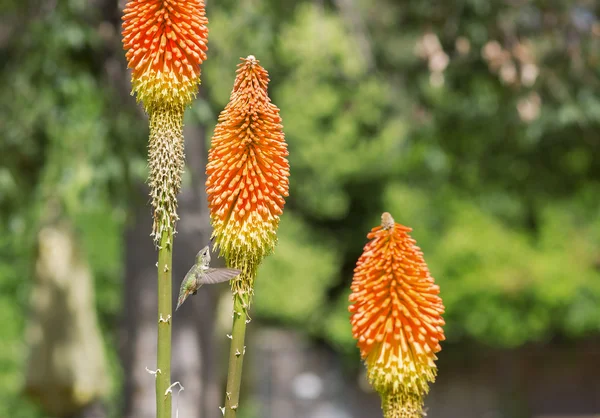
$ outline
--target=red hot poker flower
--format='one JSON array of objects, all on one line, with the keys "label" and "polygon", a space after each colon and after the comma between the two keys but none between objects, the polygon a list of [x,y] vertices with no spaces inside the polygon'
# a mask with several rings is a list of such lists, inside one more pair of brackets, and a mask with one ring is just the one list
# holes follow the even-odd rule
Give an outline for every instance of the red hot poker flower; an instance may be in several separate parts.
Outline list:
[{"label": "red hot poker flower", "polygon": [[[184,163],[183,119],[185,108],[196,94],[200,80],[200,66],[206,58],[208,28],[203,0],[130,0],[124,9],[123,24],[123,43],[129,67],[132,71],[133,92],[143,104],[150,117],[149,168],[149,182],[154,213],[153,235],[157,245],[165,231],[174,231],[178,217],[176,210]],[[171,245],[171,238],[167,237],[167,244]]]},{"label": "red hot poker flower", "polygon": [[206,187],[215,244],[225,258],[228,266],[241,270],[241,274],[232,280],[233,306],[232,336],[224,412],[225,418],[236,417],[239,402],[242,367],[245,350],[245,332],[249,308],[253,293],[253,285],[257,270],[264,257],[273,251],[277,239],[276,234],[289,188],[289,165],[286,158],[288,153],[278,108],[270,101],[267,91],[269,79],[266,71],[253,56],[248,56],[239,66],[229,102],[221,113],[212,138],[206,171],[207,175]]},{"label": "red hot poker flower", "polygon": [[441,350],[440,341],[444,340],[442,312],[444,308],[439,292],[439,288],[431,277],[421,251],[409,234],[411,229],[395,222],[388,212],[382,214],[382,225],[374,228],[368,235],[370,239],[357,263],[349,297],[353,337],[357,339],[361,354],[366,363],[370,382],[384,398],[384,408],[393,408],[386,412],[386,416],[394,416],[394,404],[402,403],[406,415],[407,409],[420,412],[423,397],[428,391],[428,382],[434,381],[436,373],[435,353]]},{"label": "red hot poker flower", "polygon": [[[221,114],[212,139],[207,168],[207,194],[216,243],[228,260],[241,259],[252,260],[252,266],[257,266],[264,257],[274,249],[276,242],[276,233],[289,188],[289,164],[286,158],[288,154],[278,108],[269,99],[267,89],[269,80],[267,72],[253,56],[248,56],[238,67],[236,78],[229,103]],[[238,264],[236,268],[246,269]]]},{"label": "red hot poker flower", "polygon": [[188,105],[196,94],[200,76],[200,65],[206,60],[207,40],[208,33],[204,2],[200,0],[130,0],[124,10],[123,41],[129,68],[132,68],[132,79],[133,91],[147,108],[158,102]]}]

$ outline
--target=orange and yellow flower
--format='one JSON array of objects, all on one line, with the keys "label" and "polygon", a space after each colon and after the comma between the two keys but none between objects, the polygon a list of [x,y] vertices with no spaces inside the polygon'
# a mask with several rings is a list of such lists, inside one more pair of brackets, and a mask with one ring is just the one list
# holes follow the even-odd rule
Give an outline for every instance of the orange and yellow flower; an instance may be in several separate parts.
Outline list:
[{"label": "orange and yellow flower", "polygon": [[[423,396],[428,392],[428,383],[434,381],[436,376],[435,353],[441,350],[440,341],[444,340],[443,319],[444,306],[439,295],[439,289],[430,274],[421,251],[409,234],[412,229],[396,223],[388,212],[382,214],[382,225],[372,229],[368,235],[369,241],[357,263],[351,287],[350,304],[352,332],[368,370],[369,382],[382,395],[385,417],[414,416],[421,412]],[[400,405],[403,409],[403,415],[399,411]]]},{"label": "orange and yellow flower", "polygon": [[206,187],[216,246],[220,248],[230,266],[246,270],[254,270],[266,255],[274,249],[276,242],[276,233],[289,189],[289,164],[286,158],[288,153],[278,108],[270,100],[267,90],[269,80],[267,72],[252,55],[240,62],[229,103],[220,115],[212,140],[208,158]]},{"label": "orange and yellow flower", "polygon": [[142,101],[147,109],[157,103],[189,104],[197,91],[200,80],[200,65],[206,60],[207,40],[208,33],[204,2],[200,0],[130,0],[124,9],[123,42],[129,67],[132,71],[133,92],[137,94],[138,100]]},{"label": "orange and yellow flower", "polygon": [[123,43],[129,67],[132,71],[132,91],[143,104],[150,118],[149,165],[149,181],[154,221],[152,234],[157,245],[162,239],[166,245],[172,244],[172,237],[177,219],[177,196],[181,187],[181,178],[184,166],[184,141],[182,129],[185,108],[196,95],[200,81],[200,66],[206,58],[208,28],[203,0],[130,0],[124,9],[123,24]]}]

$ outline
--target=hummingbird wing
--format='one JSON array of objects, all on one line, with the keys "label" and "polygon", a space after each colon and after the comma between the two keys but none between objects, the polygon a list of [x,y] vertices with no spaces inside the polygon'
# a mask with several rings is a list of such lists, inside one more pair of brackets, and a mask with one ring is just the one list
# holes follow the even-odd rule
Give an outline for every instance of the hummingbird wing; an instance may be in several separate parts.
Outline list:
[{"label": "hummingbird wing", "polygon": [[228,268],[210,268],[205,271],[205,274],[201,277],[199,279],[200,284],[212,284],[224,282],[230,280],[241,273],[241,270]]}]

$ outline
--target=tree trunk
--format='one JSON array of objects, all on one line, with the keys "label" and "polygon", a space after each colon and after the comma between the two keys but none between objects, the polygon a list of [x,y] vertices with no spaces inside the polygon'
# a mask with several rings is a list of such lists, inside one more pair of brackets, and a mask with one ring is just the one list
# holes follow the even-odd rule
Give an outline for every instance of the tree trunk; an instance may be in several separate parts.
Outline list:
[{"label": "tree trunk", "polygon": [[[150,237],[151,227],[151,213],[150,206],[139,204],[132,228],[126,232],[126,262],[124,348],[123,357],[125,372],[126,417],[145,418],[154,418],[154,378],[145,369],[155,370],[156,358],[156,252]],[[173,417],[178,408],[179,416],[190,417],[217,417],[220,393],[219,386],[215,381],[213,335],[218,288],[203,286],[197,295],[189,298],[173,316],[172,381],[181,383],[185,390],[178,395],[178,387],[173,389]],[[173,303],[182,279],[194,262],[195,255],[210,240],[210,227],[205,188],[206,145],[202,126],[189,126],[185,128],[186,148],[186,171],[183,188],[178,200],[180,217],[174,242],[173,263]],[[140,201],[147,202],[147,188],[143,186]]]},{"label": "tree trunk", "polygon": [[74,233],[68,221],[64,220],[43,226],[38,235],[38,254],[35,272],[35,282],[31,298],[32,310],[27,329],[27,340],[31,350],[27,366],[25,391],[32,398],[49,414],[60,417],[102,417],[107,416],[99,400],[106,394],[109,380],[103,343],[96,315],[93,280],[85,255],[81,251]]}]

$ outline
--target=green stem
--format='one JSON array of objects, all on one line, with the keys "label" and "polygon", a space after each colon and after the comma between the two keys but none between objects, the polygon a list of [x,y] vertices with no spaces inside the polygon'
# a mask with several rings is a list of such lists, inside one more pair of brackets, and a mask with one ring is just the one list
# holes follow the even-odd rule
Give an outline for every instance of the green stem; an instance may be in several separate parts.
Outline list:
[{"label": "green stem", "polygon": [[170,386],[171,364],[171,341],[172,289],[172,229],[166,228],[162,232],[158,254],[158,333],[157,356],[157,367],[160,371],[156,376],[156,388],[157,418],[171,418],[171,393],[165,394]]},{"label": "green stem", "polygon": [[245,338],[247,315],[247,305],[238,291],[234,295],[234,314],[232,332],[232,339],[229,360],[229,366],[227,380],[225,407],[224,418],[236,418],[239,402],[243,360],[245,354]]}]

